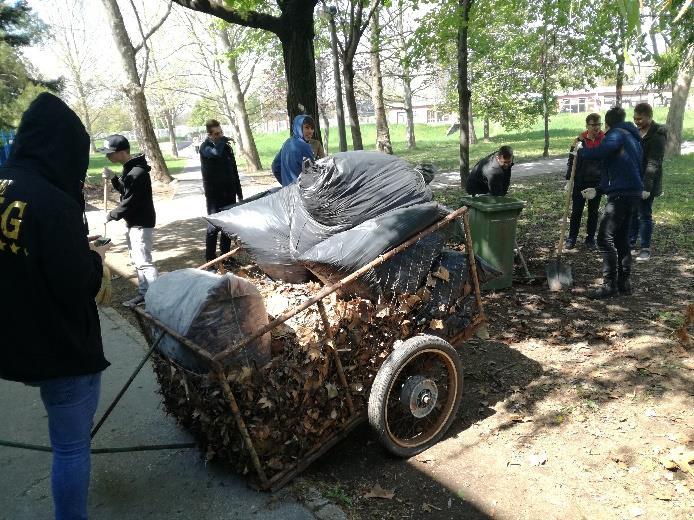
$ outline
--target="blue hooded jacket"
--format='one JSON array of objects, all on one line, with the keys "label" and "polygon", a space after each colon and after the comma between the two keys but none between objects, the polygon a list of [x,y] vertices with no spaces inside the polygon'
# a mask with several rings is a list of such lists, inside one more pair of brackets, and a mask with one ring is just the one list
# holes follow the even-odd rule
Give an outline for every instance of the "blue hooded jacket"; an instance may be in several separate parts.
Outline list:
[{"label": "blue hooded jacket", "polygon": [[303,123],[307,115],[299,115],[294,118],[292,126],[292,136],[285,141],[272,163],[272,172],[283,187],[291,184],[296,181],[302,170],[302,163],[304,158],[314,159],[313,153],[310,145],[303,139]]},{"label": "blue hooded jacket", "polygon": [[599,191],[608,195],[640,196],[643,190],[643,183],[640,175],[642,160],[642,147],[639,131],[633,123],[627,122],[617,124],[607,131],[599,146],[591,149],[583,148],[579,150],[579,158],[588,160],[601,159],[604,165]]}]

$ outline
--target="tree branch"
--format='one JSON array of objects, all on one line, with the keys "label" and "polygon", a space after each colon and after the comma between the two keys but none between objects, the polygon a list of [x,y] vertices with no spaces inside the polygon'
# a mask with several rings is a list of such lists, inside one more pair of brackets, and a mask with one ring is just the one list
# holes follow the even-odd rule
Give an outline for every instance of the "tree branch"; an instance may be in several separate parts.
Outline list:
[{"label": "tree branch", "polygon": [[177,4],[192,10],[208,14],[219,18],[231,23],[247,27],[255,28],[269,31],[279,36],[284,29],[278,17],[252,10],[247,12],[241,13],[229,7],[223,2],[212,0],[172,0]]},{"label": "tree branch", "polygon": [[142,29],[137,11],[133,5],[136,15],[142,38],[142,41],[138,45],[134,46],[134,52],[137,53],[142,47],[146,45],[146,41],[160,28],[168,17],[171,11],[173,1],[169,0],[166,11],[159,21],[145,34]]}]

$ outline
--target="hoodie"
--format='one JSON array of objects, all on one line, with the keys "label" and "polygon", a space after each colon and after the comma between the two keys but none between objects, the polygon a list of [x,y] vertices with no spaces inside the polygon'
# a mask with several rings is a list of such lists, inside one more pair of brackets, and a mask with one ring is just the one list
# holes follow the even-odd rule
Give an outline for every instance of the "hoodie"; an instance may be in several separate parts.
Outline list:
[{"label": "hoodie", "polygon": [[147,163],[144,155],[138,155],[133,157],[123,165],[123,172],[120,177],[114,176],[111,180],[113,186],[121,195],[119,205],[108,213],[108,220],[117,220],[124,219],[128,228],[135,226],[140,226],[144,228],[154,228],[156,221],[156,216],[153,201],[151,181],[149,173],[151,168]]},{"label": "hoodie", "polygon": [[509,190],[511,175],[511,166],[503,168],[497,160],[498,150],[481,159],[470,171],[466,185],[466,192],[471,195],[488,194],[494,196],[505,196]]},{"label": "hoodie", "polygon": [[644,190],[649,192],[654,196],[660,196],[662,193],[662,166],[665,150],[667,138],[667,127],[652,121],[650,127],[642,139],[643,149],[642,176],[644,186]]},{"label": "hoodie", "polygon": [[599,146],[592,148],[581,148],[578,153],[579,161],[601,159],[604,167],[600,184],[597,190],[610,196],[640,196],[643,190],[643,184],[641,178],[642,149],[639,131],[633,123],[627,122],[617,124],[606,132]]},{"label": "hoodie", "polygon": [[282,186],[286,186],[296,181],[302,170],[303,159],[307,158],[313,160],[315,159],[310,144],[303,138],[303,122],[307,115],[299,115],[294,118],[292,126],[292,136],[285,141],[280,151],[276,156],[272,164],[272,171],[275,176]]},{"label": "hoodie", "polygon": [[200,147],[200,157],[204,191],[206,199],[212,206],[219,207],[234,204],[238,196],[239,201],[244,200],[237,165],[230,141],[227,137],[222,137],[216,144],[208,137]]},{"label": "hoodie", "polygon": [[7,162],[0,167],[0,268],[3,296],[0,301],[0,377],[23,382],[37,382],[47,379],[96,373],[109,366],[103,354],[98,313],[94,299],[100,287],[102,272],[100,256],[89,249],[83,215],[85,205],[82,190],[89,159],[89,138],[79,118],[62,100],[48,93],[41,93],[23,115]]}]

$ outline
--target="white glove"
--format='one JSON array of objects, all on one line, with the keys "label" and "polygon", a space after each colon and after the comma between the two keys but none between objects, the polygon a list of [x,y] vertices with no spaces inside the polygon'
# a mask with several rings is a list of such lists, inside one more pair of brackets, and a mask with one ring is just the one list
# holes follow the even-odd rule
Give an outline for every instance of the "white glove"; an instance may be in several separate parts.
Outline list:
[{"label": "white glove", "polygon": [[651,193],[647,191],[642,191],[641,197],[643,201],[649,198]]},{"label": "white glove", "polygon": [[114,172],[110,169],[108,167],[104,167],[103,170],[102,174],[102,178],[107,179],[114,175]]},{"label": "white glove", "polygon": [[584,199],[589,200],[590,200],[596,197],[597,193],[596,189],[594,188],[587,188],[583,190],[582,189],[581,193]]},{"label": "white glove", "polygon": [[576,145],[571,153],[572,155],[576,156],[579,150],[583,148],[583,142],[581,141],[579,141]]}]

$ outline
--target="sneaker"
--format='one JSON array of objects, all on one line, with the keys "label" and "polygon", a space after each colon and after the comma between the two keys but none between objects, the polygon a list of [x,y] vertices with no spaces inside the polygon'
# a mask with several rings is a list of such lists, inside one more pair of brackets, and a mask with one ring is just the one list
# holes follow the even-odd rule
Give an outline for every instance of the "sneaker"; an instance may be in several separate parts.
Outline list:
[{"label": "sneaker", "polygon": [[651,254],[649,249],[641,249],[640,254],[636,257],[636,261],[642,262],[651,260]]},{"label": "sneaker", "polygon": [[564,244],[564,248],[568,250],[574,249],[575,248],[576,240],[572,238],[567,238]]},{"label": "sneaker", "polygon": [[596,247],[596,243],[595,238],[591,237],[586,237],[585,242],[585,246],[589,249],[595,249]]},{"label": "sneaker", "polygon": [[140,305],[144,303],[145,299],[143,295],[138,294],[138,295],[129,300],[122,302],[122,305],[126,307],[134,307],[138,305]]}]

